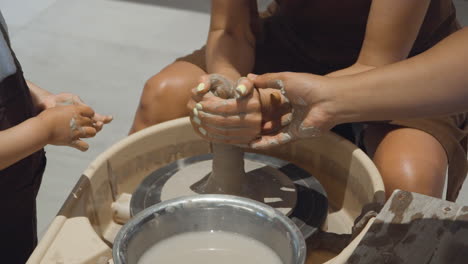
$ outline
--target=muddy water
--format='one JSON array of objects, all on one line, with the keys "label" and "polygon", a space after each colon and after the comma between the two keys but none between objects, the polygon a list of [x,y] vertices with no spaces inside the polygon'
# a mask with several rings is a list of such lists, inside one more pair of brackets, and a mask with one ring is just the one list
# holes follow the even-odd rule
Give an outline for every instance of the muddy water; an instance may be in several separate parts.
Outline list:
[{"label": "muddy water", "polygon": [[214,232],[206,231],[204,232],[191,232],[178,235],[171,237],[156,244],[147,250],[138,261],[138,264],[171,263],[172,264],[184,263],[197,264],[240,264],[282,264],[282,262],[277,254],[271,249],[262,243],[258,241],[248,237],[234,233],[218,231]]}]

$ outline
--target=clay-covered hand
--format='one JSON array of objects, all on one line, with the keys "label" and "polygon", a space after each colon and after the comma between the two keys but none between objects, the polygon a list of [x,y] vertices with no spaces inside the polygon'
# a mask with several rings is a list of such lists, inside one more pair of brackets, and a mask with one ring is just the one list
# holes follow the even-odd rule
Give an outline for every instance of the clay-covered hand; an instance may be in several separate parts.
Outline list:
[{"label": "clay-covered hand", "polygon": [[303,73],[281,72],[283,73],[271,73],[258,76],[249,73],[248,79],[252,81],[257,88],[261,89],[272,88],[281,89],[284,95],[288,98],[292,108],[292,118],[290,124],[286,127],[279,131],[268,135],[264,135],[250,143],[250,147],[258,149],[267,148],[292,141],[296,139],[319,136],[322,131],[326,131],[330,129],[335,125],[333,112],[328,103],[331,95],[325,87],[326,81],[332,79],[326,77]]},{"label": "clay-covered hand", "polygon": [[245,145],[258,137],[261,133],[270,132],[281,127],[281,120],[286,123],[288,119],[287,113],[290,110],[286,101],[281,95],[277,89],[264,90],[260,94],[258,90],[253,88],[253,83],[246,78],[241,78],[236,82],[228,80],[222,76],[214,74],[202,76],[199,86],[192,90],[192,98],[188,105],[190,112],[191,121],[194,128],[202,137],[210,141],[221,143],[232,144]]},{"label": "clay-covered hand", "polygon": [[252,93],[252,83],[245,79],[238,81],[238,86],[235,81],[218,74],[210,74],[201,77],[199,85],[192,90],[192,97],[187,106],[189,110],[191,122],[196,132],[202,137],[207,140],[218,143],[235,144],[246,144],[255,138],[260,132],[261,121],[260,104],[258,98],[258,93]]},{"label": "clay-covered hand", "polygon": [[[41,97],[39,102],[42,109],[44,110],[52,108],[59,106],[74,105],[78,105],[87,106],[77,95],[69,93],[61,93],[57,94],[52,94],[45,96]],[[104,124],[110,123],[113,119],[113,117],[109,115],[103,115],[97,113],[96,112],[92,118],[94,126],[98,132],[103,128]]]},{"label": "clay-covered hand", "polygon": [[48,132],[48,144],[72,147],[85,152],[89,147],[89,144],[79,139],[84,138],[94,137],[98,130],[93,126],[94,122],[92,118],[95,116],[94,110],[84,104],[72,104],[70,105],[59,105],[55,107],[49,108],[40,113],[38,117],[46,128]]}]

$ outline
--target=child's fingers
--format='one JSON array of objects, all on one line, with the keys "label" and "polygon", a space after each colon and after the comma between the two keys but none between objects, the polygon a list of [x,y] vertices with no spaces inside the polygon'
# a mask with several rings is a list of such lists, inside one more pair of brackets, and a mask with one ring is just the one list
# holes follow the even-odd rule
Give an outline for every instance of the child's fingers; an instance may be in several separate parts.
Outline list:
[{"label": "child's fingers", "polygon": [[95,129],[96,127],[97,132],[101,131],[104,125],[105,124],[109,124],[113,119],[113,117],[109,115],[104,116],[96,113],[94,117],[92,119],[92,125]]},{"label": "child's fingers", "polygon": [[106,115],[105,118],[105,120],[101,121],[105,124],[108,124],[113,121],[114,117],[111,115]]},{"label": "child's fingers", "polygon": [[96,122],[93,124],[93,127],[97,130],[95,131],[100,132],[102,130],[104,123],[100,121]]},{"label": "child's fingers", "polygon": [[82,99],[77,95],[72,95],[72,100],[74,104],[79,104],[86,105]]},{"label": "child's fingers", "polygon": [[236,98],[241,98],[246,96],[252,93],[254,86],[252,82],[248,78],[244,77],[243,77],[238,80],[236,90]]},{"label": "child's fingers", "polygon": [[77,125],[80,127],[89,126],[93,126],[93,124],[96,123],[92,120],[94,119],[92,119],[88,117],[84,117],[82,116],[77,119],[79,120],[76,120]]},{"label": "child's fingers", "polygon": [[97,122],[101,122],[105,124],[106,124],[110,123],[113,119],[113,116],[109,115],[102,115],[98,113],[95,113],[94,117],[93,118],[94,121]]},{"label": "child's fingers", "polygon": [[94,110],[90,107],[86,105],[82,104],[84,105],[78,105],[76,106],[80,115],[86,117],[93,118],[95,114]]},{"label": "child's fingers", "polygon": [[70,143],[69,146],[77,149],[84,152],[85,150],[86,152],[89,148],[89,145],[85,142],[81,140],[77,139],[79,140],[75,140]]},{"label": "child's fingers", "polygon": [[97,134],[98,130],[91,124],[89,125],[77,125],[72,131],[72,140],[76,140],[80,138],[86,138],[93,137]]},{"label": "child's fingers", "polygon": [[79,137],[82,138],[87,138],[94,137],[97,133],[97,129],[93,127],[85,126],[87,127],[82,127],[80,128],[80,132],[81,132]]}]

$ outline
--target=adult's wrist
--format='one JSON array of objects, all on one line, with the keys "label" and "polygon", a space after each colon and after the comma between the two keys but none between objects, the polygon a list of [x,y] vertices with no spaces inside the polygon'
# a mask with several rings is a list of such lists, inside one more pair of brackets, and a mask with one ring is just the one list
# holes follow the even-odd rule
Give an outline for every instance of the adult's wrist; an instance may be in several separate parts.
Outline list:
[{"label": "adult's wrist", "polygon": [[324,100],[322,104],[324,110],[329,117],[330,115],[330,121],[335,125],[346,123],[355,122],[359,120],[359,114],[356,110],[359,103],[355,101],[354,88],[354,81],[355,77],[351,76],[344,76],[337,78],[329,78],[325,81],[323,86],[321,87],[323,95]]}]

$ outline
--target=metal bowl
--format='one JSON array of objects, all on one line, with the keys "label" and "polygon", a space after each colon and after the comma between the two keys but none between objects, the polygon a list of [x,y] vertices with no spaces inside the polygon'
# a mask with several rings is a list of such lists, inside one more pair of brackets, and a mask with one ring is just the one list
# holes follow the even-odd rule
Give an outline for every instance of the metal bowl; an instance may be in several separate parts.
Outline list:
[{"label": "metal bowl", "polygon": [[155,244],[167,238],[187,232],[206,231],[223,231],[235,233],[252,238],[271,248],[277,254],[284,264],[304,264],[306,256],[306,248],[303,236],[294,223],[280,212],[269,206],[250,199],[227,195],[196,195],[182,197],[165,201],[147,208],[138,214],[125,224],[119,232],[114,242],[113,249],[113,259],[115,264],[136,264],[145,251]]}]

